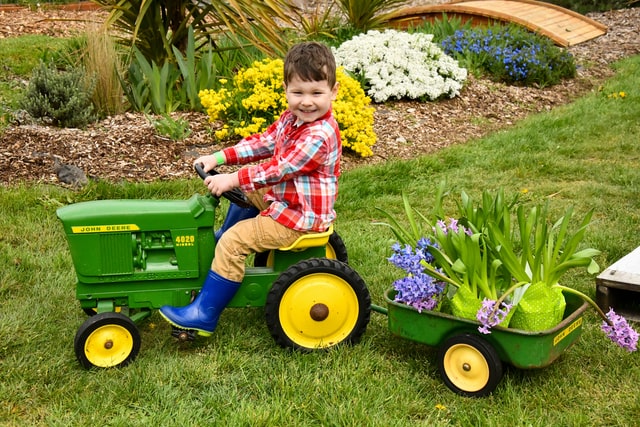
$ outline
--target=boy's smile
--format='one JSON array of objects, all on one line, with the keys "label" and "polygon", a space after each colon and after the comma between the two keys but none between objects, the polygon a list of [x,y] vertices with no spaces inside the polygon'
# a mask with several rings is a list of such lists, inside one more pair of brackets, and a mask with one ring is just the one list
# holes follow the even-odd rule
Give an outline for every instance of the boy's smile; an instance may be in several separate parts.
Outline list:
[{"label": "boy's smile", "polygon": [[290,111],[300,120],[306,123],[313,122],[326,114],[331,107],[331,102],[336,99],[338,88],[338,83],[331,89],[327,80],[317,81],[304,81],[296,76],[290,80],[288,85],[285,85],[285,93]]}]

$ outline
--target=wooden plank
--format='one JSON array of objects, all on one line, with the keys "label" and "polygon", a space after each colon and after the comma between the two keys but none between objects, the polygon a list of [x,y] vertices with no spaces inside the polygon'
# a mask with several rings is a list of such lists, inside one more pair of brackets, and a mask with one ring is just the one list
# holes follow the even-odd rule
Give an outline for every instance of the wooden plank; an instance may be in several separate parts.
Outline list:
[{"label": "wooden plank", "polygon": [[571,17],[556,11],[552,11],[536,9],[531,9],[522,11],[513,14],[521,17],[525,17],[534,20],[540,20],[555,19],[559,17],[563,19],[571,19]]},{"label": "wooden plank", "polygon": [[640,313],[637,308],[640,304],[640,246],[617,261],[600,274],[596,279],[596,301],[602,310],[607,311],[611,306],[619,314],[636,321],[640,321]]},{"label": "wooden plank", "polygon": [[521,12],[525,10],[531,10],[536,8],[525,3],[513,2],[500,2],[486,1],[481,3],[479,2],[469,2],[466,6],[480,9],[489,10],[498,10],[502,11],[506,13],[517,13]]},{"label": "wooden plank", "polygon": [[580,25],[584,24],[581,22],[574,21],[562,16],[556,16],[558,17],[541,20],[532,20],[532,22],[535,22],[542,26],[549,27],[568,27]]},{"label": "wooden plank", "polygon": [[[561,46],[573,45],[596,37],[606,33],[606,26],[584,16],[558,6],[533,0],[458,0],[450,3],[428,6],[418,6],[395,13],[389,22],[394,25],[406,28],[411,25],[417,25],[427,20],[432,21],[444,13],[451,17],[459,18],[464,22],[471,19],[472,25],[483,25],[491,21],[495,21],[518,24],[549,38]],[[423,17],[430,14],[429,20]],[[595,28],[594,32],[589,28]]]},{"label": "wooden plank", "polygon": [[607,27],[605,25],[583,15],[573,11],[551,3],[544,2],[533,0],[462,0],[453,0],[448,4],[457,4],[466,3],[470,4],[475,3],[484,3],[491,2],[500,7],[505,7],[500,4],[509,3],[525,3],[538,6],[549,9],[555,9],[560,11],[565,14],[574,16],[589,23],[594,26],[606,31]]},{"label": "wooden plank", "polygon": [[475,4],[480,8],[487,8],[491,7],[495,10],[508,10],[509,6],[514,4],[521,5],[528,5],[544,11],[545,10],[549,12],[556,11],[569,16],[575,17],[605,31],[607,26],[578,13],[554,4],[536,1],[534,0],[517,0],[519,1],[509,0],[458,0],[447,4],[454,5],[466,4],[471,7]]},{"label": "wooden plank", "polygon": [[562,34],[567,37],[581,36],[585,34],[595,34],[600,35],[605,34],[599,29],[588,26],[583,26],[575,27],[565,26],[559,25],[561,26],[548,26],[547,28],[560,34]]}]

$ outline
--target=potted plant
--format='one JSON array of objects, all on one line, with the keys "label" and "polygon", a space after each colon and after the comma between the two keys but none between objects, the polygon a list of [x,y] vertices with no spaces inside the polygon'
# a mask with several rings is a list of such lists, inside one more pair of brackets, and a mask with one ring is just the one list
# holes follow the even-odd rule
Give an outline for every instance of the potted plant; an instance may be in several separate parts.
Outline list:
[{"label": "potted plant", "polygon": [[[611,310],[606,315],[589,297],[578,291],[560,284],[564,274],[573,268],[586,268],[589,273],[597,273],[599,268],[594,259],[600,252],[593,248],[579,249],[594,212],[588,211],[575,230],[571,226],[573,208],[567,209],[562,217],[553,223],[548,222],[549,210],[547,205],[533,207],[528,210],[518,203],[517,196],[510,200],[506,199],[502,189],[494,195],[485,190],[478,205],[463,191],[457,204],[458,218],[446,218],[443,208],[444,184],[440,184],[430,219],[410,206],[407,196],[403,195],[404,210],[409,226],[404,228],[393,216],[380,209],[390,222],[378,223],[390,227],[398,241],[392,247],[391,263],[405,271],[405,276],[393,282],[395,301],[409,305],[418,310],[440,310],[461,318],[474,319],[479,322],[478,330],[482,333],[491,333],[491,328],[497,326],[529,331],[541,331],[553,327],[562,320],[565,309],[565,293],[575,294],[594,307],[603,319],[602,329],[614,342],[630,351],[636,350],[638,335],[623,318]],[[515,214],[516,220],[512,227],[512,218]]]}]

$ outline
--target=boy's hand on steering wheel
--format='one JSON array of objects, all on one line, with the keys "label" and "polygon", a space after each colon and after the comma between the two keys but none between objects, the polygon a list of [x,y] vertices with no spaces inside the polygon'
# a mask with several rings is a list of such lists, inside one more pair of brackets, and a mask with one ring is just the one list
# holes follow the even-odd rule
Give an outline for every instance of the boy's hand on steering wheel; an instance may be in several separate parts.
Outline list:
[{"label": "boy's hand on steering wheel", "polygon": [[212,176],[207,177],[204,181],[204,183],[212,194],[220,197],[223,193],[239,187],[239,181],[237,172],[229,174],[220,174]]},{"label": "boy's hand on steering wheel", "polygon": [[198,158],[193,162],[194,166],[198,164],[202,164],[203,165],[203,169],[206,173],[213,169],[218,165],[217,161],[214,155],[206,155]]}]

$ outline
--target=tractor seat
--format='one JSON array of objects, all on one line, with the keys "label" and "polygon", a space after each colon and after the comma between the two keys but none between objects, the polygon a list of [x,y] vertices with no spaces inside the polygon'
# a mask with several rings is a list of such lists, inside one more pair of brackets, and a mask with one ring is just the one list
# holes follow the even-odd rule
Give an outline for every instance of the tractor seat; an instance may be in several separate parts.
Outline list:
[{"label": "tractor seat", "polygon": [[294,251],[303,250],[312,247],[317,247],[326,245],[330,237],[333,233],[333,224],[325,232],[315,233],[310,233],[300,236],[297,240],[287,247],[279,248],[280,251]]}]

